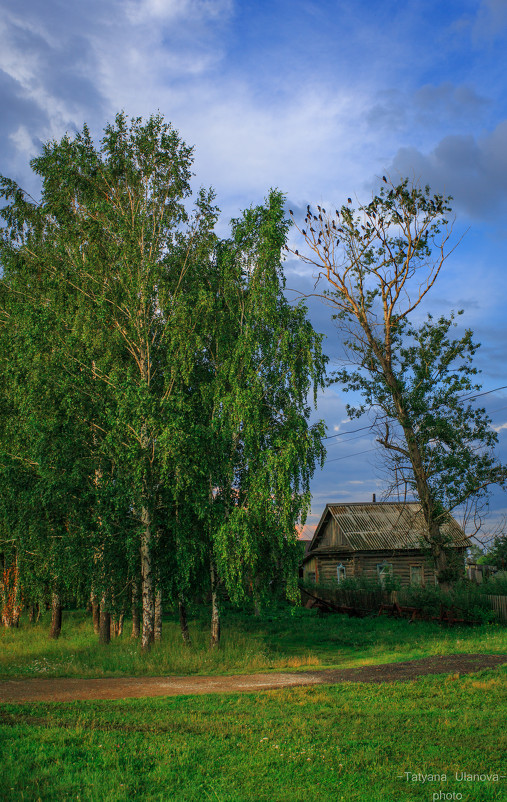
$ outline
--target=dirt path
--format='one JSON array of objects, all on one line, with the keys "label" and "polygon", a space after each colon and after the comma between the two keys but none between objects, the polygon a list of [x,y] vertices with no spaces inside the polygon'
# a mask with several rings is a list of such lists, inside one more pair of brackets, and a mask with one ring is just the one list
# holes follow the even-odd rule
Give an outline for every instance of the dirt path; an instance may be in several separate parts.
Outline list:
[{"label": "dirt path", "polygon": [[456,673],[463,674],[507,664],[507,655],[456,654],[395,663],[347,669],[329,669],[291,673],[263,673],[247,675],[219,676],[186,676],[82,679],[72,678],[9,680],[0,682],[0,703],[115,699],[214,693],[243,692],[321,684],[333,684],[345,682],[383,682],[406,681],[429,674]]}]

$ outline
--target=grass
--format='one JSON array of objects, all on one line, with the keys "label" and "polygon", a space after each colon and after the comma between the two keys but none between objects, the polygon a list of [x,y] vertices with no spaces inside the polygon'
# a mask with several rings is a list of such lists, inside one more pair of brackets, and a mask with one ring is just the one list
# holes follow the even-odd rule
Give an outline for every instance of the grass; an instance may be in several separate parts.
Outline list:
[{"label": "grass", "polygon": [[164,622],[162,643],[155,645],[148,655],[142,654],[138,642],[129,638],[128,621],[125,634],[107,646],[99,645],[92,629],[90,617],[79,611],[65,613],[62,634],[56,642],[48,640],[48,619],[33,625],[24,620],[19,629],[0,629],[0,678],[73,676],[78,677],[214,674],[243,673],[275,670],[300,670],[319,667],[350,667],[456,653],[507,653],[507,628],[497,625],[445,628],[434,622],[410,622],[386,617],[354,619],[339,615],[319,616],[315,612],[299,608],[282,607],[259,618],[230,610],[224,615],[222,644],[218,651],[211,652],[208,647],[209,636],[207,611],[196,609],[194,619],[189,623],[194,644],[189,650],[183,646],[176,617],[168,616]]},{"label": "grass", "polygon": [[[506,799],[506,781],[456,781],[455,772],[507,774],[505,759],[506,707],[507,673],[499,668],[470,676],[428,677],[407,684],[318,686],[250,694],[51,704],[4,705],[0,711],[0,798],[9,802],[76,800],[84,802],[116,802],[133,799],[202,802],[408,802],[460,798],[469,802],[487,802]],[[447,774],[447,781],[413,781],[412,774]]]},{"label": "grass", "polygon": [[[0,706],[0,799],[12,802],[52,802],[59,799],[87,802],[120,802],[133,799],[191,802],[405,802],[454,798],[478,802],[506,799],[506,780],[456,781],[455,772],[505,774],[507,670],[498,668],[467,676],[431,676],[407,683],[305,687],[257,693],[40,704],[6,705]],[[498,625],[446,628],[435,623],[379,618],[351,619],[339,615],[319,616],[313,611],[285,607],[255,617],[230,610],[224,615],[222,648],[209,652],[207,611],[195,609],[190,626],[194,643],[191,649],[183,647],[176,618],[166,616],[162,643],[145,656],[126,633],[106,647],[98,645],[89,617],[80,611],[65,614],[63,634],[57,642],[47,639],[48,621],[0,632],[0,670],[2,678],[68,676],[80,677],[177,674],[218,674],[325,667],[347,667],[455,653],[507,653],[507,629]],[[418,774],[447,775],[447,781],[412,779]]]}]

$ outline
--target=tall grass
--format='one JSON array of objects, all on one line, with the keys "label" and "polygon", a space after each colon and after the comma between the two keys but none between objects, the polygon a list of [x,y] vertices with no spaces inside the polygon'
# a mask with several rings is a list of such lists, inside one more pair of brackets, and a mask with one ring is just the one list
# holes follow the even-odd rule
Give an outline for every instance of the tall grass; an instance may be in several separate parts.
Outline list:
[{"label": "tall grass", "polygon": [[190,625],[193,643],[190,649],[183,644],[176,616],[166,615],[163,626],[163,640],[146,655],[141,652],[139,642],[129,638],[128,622],[123,636],[115,639],[107,646],[99,646],[88,615],[80,611],[65,613],[62,634],[56,642],[48,639],[49,621],[43,619],[35,626],[22,619],[20,629],[0,629],[0,678],[72,676],[77,677],[215,674],[240,673],[276,670],[296,670],[321,667],[345,667],[411,659],[433,655],[456,653],[507,652],[507,629],[498,625],[444,628],[433,622],[411,622],[383,617],[353,619],[340,615],[322,616],[311,610],[282,606],[259,617],[227,609],[224,616],[222,642],[219,650],[210,650],[207,610],[194,609]]}]

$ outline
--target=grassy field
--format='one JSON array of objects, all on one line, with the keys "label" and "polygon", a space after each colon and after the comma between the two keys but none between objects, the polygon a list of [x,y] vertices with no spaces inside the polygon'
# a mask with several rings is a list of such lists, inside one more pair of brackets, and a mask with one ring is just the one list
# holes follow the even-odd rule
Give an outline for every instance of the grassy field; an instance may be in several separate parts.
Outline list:
[{"label": "grassy field", "polygon": [[[489,670],[475,676],[429,677],[405,684],[320,686],[249,694],[56,704],[4,705],[0,711],[1,758],[0,763],[0,799],[5,800],[80,800],[88,802],[110,802],[130,799],[233,802],[409,802],[415,800],[456,799],[480,802],[507,799],[506,780],[457,781],[454,773],[506,775],[507,677],[503,670]],[[447,780],[414,780],[412,774],[447,774]]]},{"label": "grassy field", "polygon": [[207,611],[197,609],[190,625],[194,645],[188,650],[183,644],[176,619],[167,615],[163,628],[163,642],[154,646],[149,655],[141,654],[138,642],[130,640],[128,626],[124,635],[107,646],[100,646],[92,630],[90,617],[81,612],[65,613],[63,633],[58,641],[50,641],[47,636],[48,620],[33,626],[24,621],[19,629],[0,629],[0,678],[70,676],[81,677],[244,673],[271,670],[293,670],[321,667],[347,667],[412,659],[434,655],[458,653],[507,653],[507,628],[497,625],[446,628],[431,622],[412,623],[387,617],[354,619],[339,615],[319,616],[314,611],[287,607],[272,611],[259,618],[231,611],[224,616],[222,645],[219,651],[209,652]]},{"label": "grassy field", "polygon": [[[159,800],[192,802],[411,802],[415,800],[459,799],[478,802],[507,799],[507,782],[493,776],[506,774],[507,670],[495,669],[468,676],[426,677],[410,683],[319,686],[246,694],[224,694],[135,700],[13,705],[0,705],[0,799],[9,802]],[[204,611],[197,611],[191,626],[195,646],[185,650],[174,619],[164,621],[164,641],[145,656],[126,634],[106,647],[99,647],[85,613],[68,613],[60,641],[47,640],[47,622],[1,631],[0,664],[3,679],[16,677],[153,675],[162,674],[218,674],[315,667],[346,667],[460,652],[507,653],[507,629],[499,626],[445,628],[433,623],[414,623],[386,618],[351,619],[341,616],[318,617],[313,611],[284,609],[256,618],[229,611],[224,620],[224,641],[218,653],[207,649],[208,629]],[[490,779],[457,781],[455,773],[490,775]],[[413,778],[417,775],[447,775],[444,779]]]}]

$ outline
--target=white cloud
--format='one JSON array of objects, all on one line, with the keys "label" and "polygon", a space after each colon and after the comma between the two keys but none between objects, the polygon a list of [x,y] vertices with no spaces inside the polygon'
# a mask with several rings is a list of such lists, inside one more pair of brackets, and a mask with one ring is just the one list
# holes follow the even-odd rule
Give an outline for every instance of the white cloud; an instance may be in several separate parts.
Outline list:
[{"label": "white cloud", "polygon": [[9,139],[13,142],[18,152],[29,160],[38,153],[39,149],[38,143],[34,143],[33,139],[26,126],[24,125],[20,125],[17,130],[9,135]]},{"label": "white cloud", "polygon": [[203,19],[215,19],[229,16],[233,8],[232,0],[132,0],[125,5],[128,18],[136,23],[144,22],[150,19],[156,19],[171,22],[198,18]]}]

